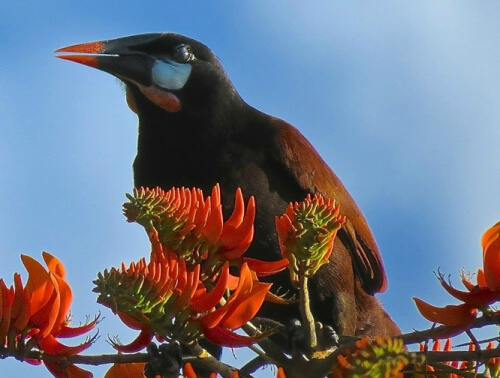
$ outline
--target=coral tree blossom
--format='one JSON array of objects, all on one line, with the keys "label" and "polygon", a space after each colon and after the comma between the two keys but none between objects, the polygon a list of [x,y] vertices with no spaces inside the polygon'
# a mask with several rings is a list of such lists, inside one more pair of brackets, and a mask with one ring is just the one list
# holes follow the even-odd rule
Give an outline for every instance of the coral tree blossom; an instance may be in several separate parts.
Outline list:
[{"label": "coral tree blossom", "polygon": [[[47,270],[36,260],[26,255],[21,255],[22,261],[28,273],[28,281],[24,287],[19,273],[14,274],[14,286],[7,287],[4,281],[0,278],[0,338],[3,342],[3,346],[11,350],[17,350],[21,353],[27,353],[35,348],[48,356],[59,357],[65,357],[78,354],[87,348],[92,344],[93,338],[89,338],[82,344],[75,346],[66,346],[56,339],[61,338],[68,338],[81,335],[93,329],[98,321],[97,317],[91,322],[79,327],[69,327],[69,310],[73,297],[71,288],[66,279],[66,274],[64,266],[58,259],[47,252],[43,252],[43,258],[47,266]],[[55,377],[85,378],[92,377],[91,373],[72,364],[62,368],[56,360],[45,359],[44,364]],[[39,360],[27,359],[30,363],[39,364]]]},{"label": "coral tree blossom", "polygon": [[417,306],[422,315],[430,321],[453,327],[463,328],[468,326],[475,318],[479,310],[486,310],[494,303],[500,300],[500,222],[499,222],[486,231],[481,240],[483,251],[483,269],[479,269],[477,275],[477,284],[472,283],[469,278],[462,274],[462,282],[467,291],[458,290],[445,280],[441,273],[438,274],[439,281],[445,290],[451,295],[464,303],[457,305],[450,305],[443,307],[435,307],[425,302],[418,298],[414,298]]},{"label": "coral tree blossom", "polygon": [[129,221],[138,223],[144,227],[152,244],[151,258],[148,262],[144,259],[118,269],[114,268],[99,274],[94,291],[99,293],[98,302],[110,308],[130,327],[141,331],[136,340],[126,346],[115,342],[115,348],[124,352],[132,352],[144,348],[155,335],[161,340],[176,340],[189,345],[204,337],[218,345],[233,347],[247,346],[257,340],[251,337],[239,335],[234,332],[254,317],[265,299],[274,299],[269,290],[271,284],[259,282],[258,276],[272,274],[285,268],[289,264],[286,258],[276,262],[266,262],[243,257],[253,239],[255,211],[254,199],[250,196],[246,210],[241,189],[236,192],[233,214],[224,222],[219,188],[217,184],[206,199],[200,189],[173,188],[169,190],[140,188],[135,190],[133,195],[127,195],[129,201],[124,206],[124,213]]}]

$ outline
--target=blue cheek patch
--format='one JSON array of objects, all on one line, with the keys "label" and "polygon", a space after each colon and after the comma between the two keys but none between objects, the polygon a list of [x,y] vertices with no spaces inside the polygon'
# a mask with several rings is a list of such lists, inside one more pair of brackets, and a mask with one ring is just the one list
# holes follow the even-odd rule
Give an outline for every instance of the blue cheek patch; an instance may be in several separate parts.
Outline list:
[{"label": "blue cheek patch", "polygon": [[152,79],[154,83],[163,88],[169,90],[178,90],[183,88],[189,78],[192,68],[190,64],[186,63],[179,63],[171,61],[167,62],[156,60],[152,69]]}]

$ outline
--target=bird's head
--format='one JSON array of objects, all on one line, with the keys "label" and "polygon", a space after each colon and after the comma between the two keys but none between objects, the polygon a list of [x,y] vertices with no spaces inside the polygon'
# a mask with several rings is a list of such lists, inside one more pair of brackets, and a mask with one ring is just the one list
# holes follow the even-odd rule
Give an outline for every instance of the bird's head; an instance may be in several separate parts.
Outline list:
[{"label": "bird's head", "polygon": [[149,33],[108,40],[78,44],[56,50],[57,57],[90,66],[114,75],[126,84],[128,106],[140,116],[142,112],[151,112],[151,103],[168,113],[187,113],[195,111],[199,116],[206,116],[216,104],[221,104],[221,95],[226,102],[232,98],[239,99],[238,95],[226,74],[219,60],[211,50],[200,42],[184,36],[172,33]]}]

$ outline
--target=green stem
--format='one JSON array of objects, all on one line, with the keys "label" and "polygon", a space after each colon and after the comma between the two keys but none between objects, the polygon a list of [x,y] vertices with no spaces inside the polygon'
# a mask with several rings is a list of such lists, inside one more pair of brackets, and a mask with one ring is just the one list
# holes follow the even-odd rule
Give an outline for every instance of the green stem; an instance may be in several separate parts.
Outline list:
[{"label": "green stem", "polygon": [[315,321],[310,309],[310,300],[308,290],[308,278],[303,274],[299,275],[300,289],[300,311],[302,319],[303,326],[305,330],[306,334],[306,339],[308,340],[308,344],[312,352],[317,346],[317,339],[316,332]]}]

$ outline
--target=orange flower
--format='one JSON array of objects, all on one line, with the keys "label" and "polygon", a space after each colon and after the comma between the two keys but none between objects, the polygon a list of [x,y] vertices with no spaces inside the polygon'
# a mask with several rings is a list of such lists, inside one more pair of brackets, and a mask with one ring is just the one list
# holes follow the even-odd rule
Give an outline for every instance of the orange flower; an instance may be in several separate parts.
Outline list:
[{"label": "orange flower", "polygon": [[[491,378],[492,377],[496,377],[500,376],[500,357],[490,358],[486,363],[486,365],[490,373]],[[495,347],[492,341],[490,341],[487,346],[487,349],[495,349],[499,346]]]},{"label": "orange flower", "polygon": [[[130,201],[124,204],[124,213],[129,222],[136,222],[142,225],[153,239],[157,237],[165,249],[173,251],[186,260],[189,266],[193,266],[205,260],[209,262],[210,267],[217,269],[225,261],[234,261],[240,265],[246,261],[243,255],[249,247],[254,236],[255,202],[253,197],[249,198],[246,210],[241,189],[236,190],[234,208],[231,216],[224,222],[223,218],[220,189],[218,184],[213,187],[211,195],[205,198],[201,189],[172,188],[167,192],[158,187],[154,189],[144,188],[134,189],[133,195],[126,195]],[[288,261],[284,260],[279,262],[269,263],[253,259],[249,262],[258,275],[269,275],[285,268]]]},{"label": "orange flower", "polygon": [[297,282],[297,275],[311,276],[324,264],[328,262],[333,249],[333,245],[337,231],[345,221],[345,217],[339,215],[339,208],[332,199],[326,199],[317,193],[313,198],[309,194],[303,202],[290,203],[284,215],[276,218],[276,227],[278,234],[280,248],[284,257],[290,261],[289,269],[292,277],[292,281]]},{"label": "orange flower", "polygon": [[479,269],[477,276],[477,284],[472,283],[468,277],[462,272],[461,280],[467,291],[462,291],[455,288],[445,280],[442,274],[438,271],[438,278],[442,286],[449,294],[463,302],[463,304],[454,306],[450,305],[443,308],[434,307],[416,298],[414,298],[419,310],[428,320],[446,325],[463,328],[469,324],[476,316],[479,310],[483,310],[492,304],[500,300],[500,222],[499,222],[485,232],[482,238],[481,242],[483,249],[483,266],[484,270]]},{"label": "orange flower", "polygon": [[[67,356],[76,355],[90,346],[93,341],[92,338],[77,346],[72,347],[64,345],[56,339],[60,337],[72,337],[81,335],[92,329],[97,323],[97,317],[91,322],[81,327],[73,328],[69,326],[69,308],[72,302],[72,291],[65,278],[65,268],[58,259],[46,252],[43,252],[43,257],[48,268],[48,272],[40,263],[28,256],[21,255],[22,261],[29,275],[27,284],[23,286],[20,274],[14,274],[14,286],[7,288],[3,280],[0,280],[0,337],[5,347],[20,348],[30,339],[36,348],[48,355],[55,356]],[[57,377],[88,377],[92,374],[71,364],[62,370],[57,361],[45,361],[45,365],[52,374]],[[6,345],[10,342],[16,345]]]},{"label": "orange flower", "polygon": [[258,311],[271,285],[254,280],[246,263],[241,268],[236,287],[227,295],[229,287],[229,262],[225,263],[216,281],[209,291],[200,278],[201,272],[200,265],[196,265],[193,271],[189,271],[184,261],[172,255],[156,255],[147,265],[144,259],[126,268],[123,264],[121,269],[114,268],[99,275],[94,290],[100,294],[98,302],[112,309],[129,327],[142,330],[137,339],[128,345],[116,345],[117,350],[128,352],[140,350],[148,344],[154,334],[170,340],[178,340],[188,344],[204,336],[216,344],[233,347],[246,346],[256,341],[252,338],[238,335],[232,331],[240,327],[250,320]]},{"label": "orange flower", "polygon": [[443,307],[436,307],[429,304],[418,298],[413,298],[419,311],[427,320],[453,327],[464,327],[470,324],[476,318],[477,309],[465,303],[460,305],[450,305]]},{"label": "orange flower", "polygon": [[500,291],[500,221],[486,231],[482,238],[481,242],[483,250],[484,277],[486,285],[491,291]]},{"label": "orange flower", "polygon": [[144,371],[145,363],[115,363],[106,373],[104,378],[145,378]]}]

